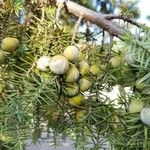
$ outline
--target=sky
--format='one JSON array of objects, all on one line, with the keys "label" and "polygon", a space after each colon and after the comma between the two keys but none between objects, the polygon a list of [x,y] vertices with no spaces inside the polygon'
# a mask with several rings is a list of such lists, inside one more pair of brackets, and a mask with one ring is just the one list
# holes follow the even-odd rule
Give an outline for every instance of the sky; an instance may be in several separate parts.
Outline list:
[{"label": "sky", "polygon": [[150,16],[150,7],[149,3],[150,1],[148,0],[140,0],[138,4],[138,6],[141,12],[141,14],[140,18],[137,20],[141,23],[145,23],[146,25],[150,27],[150,20],[147,20],[146,18],[149,14]]}]

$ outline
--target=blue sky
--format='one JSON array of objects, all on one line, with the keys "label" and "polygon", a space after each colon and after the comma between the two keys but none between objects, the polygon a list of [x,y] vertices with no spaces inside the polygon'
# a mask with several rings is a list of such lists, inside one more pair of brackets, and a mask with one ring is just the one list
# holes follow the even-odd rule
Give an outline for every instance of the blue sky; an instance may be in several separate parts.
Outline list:
[{"label": "blue sky", "polygon": [[145,18],[149,15],[150,15],[150,7],[149,3],[150,1],[148,0],[140,0],[138,4],[138,8],[139,6],[141,13],[141,15],[140,19],[137,20],[141,23],[144,23],[149,26],[150,26],[150,21]]}]

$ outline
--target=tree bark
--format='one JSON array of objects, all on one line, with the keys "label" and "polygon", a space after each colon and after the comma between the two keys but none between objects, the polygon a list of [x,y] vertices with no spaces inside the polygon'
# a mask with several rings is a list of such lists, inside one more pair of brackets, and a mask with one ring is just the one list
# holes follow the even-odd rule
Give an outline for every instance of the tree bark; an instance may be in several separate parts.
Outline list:
[{"label": "tree bark", "polygon": [[103,29],[109,33],[110,35],[119,37],[120,39],[121,37],[121,36],[124,32],[125,30],[120,27],[116,24],[111,22],[111,21],[106,19],[105,16],[94,11],[84,7],[71,1],[70,0],[65,2],[64,0],[53,0],[57,5],[62,4],[64,4],[66,8],[69,13],[74,15],[78,17],[81,17],[87,21],[91,22],[91,23],[95,24],[99,27]]},{"label": "tree bark", "polygon": [[61,5],[61,6],[64,5],[68,13],[72,14],[79,18],[81,18],[92,23],[97,25],[99,27],[103,29],[103,30],[108,32],[111,36],[115,36],[121,39],[122,39],[121,37],[125,31],[126,33],[127,31],[127,30],[122,28],[116,24],[110,21],[114,19],[119,19],[124,20],[124,21],[134,25],[138,27],[142,26],[131,18],[127,16],[111,14],[108,14],[104,15],[96,12],[73,2],[69,0],[39,0],[37,1],[41,4],[47,3],[45,4],[54,4],[58,6]]}]

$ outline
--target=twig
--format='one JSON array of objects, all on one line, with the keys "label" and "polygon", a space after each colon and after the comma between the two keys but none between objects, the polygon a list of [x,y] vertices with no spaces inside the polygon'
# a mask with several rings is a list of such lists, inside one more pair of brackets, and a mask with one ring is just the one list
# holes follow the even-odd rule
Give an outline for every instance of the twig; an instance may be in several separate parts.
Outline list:
[{"label": "twig", "polygon": [[28,77],[31,71],[32,71],[36,64],[36,62],[33,62],[32,66],[31,66],[27,72],[26,76],[27,74],[27,78]]},{"label": "twig", "polygon": [[123,14],[119,15],[111,14],[105,14],[107,15],[103,15],[105,19],[110,20],[116,19],[120,19],[125,21],[138,27],[142,26],[141,25],[131,18],[127,16],[121,15]]},{"label": "twig", "polygon": [[103,29],[102,31],[102,45],[104,45],[105,35],[105,31]]},{"label": "twig", "polygon": [[71,42],[73,45],[74,41],[74,40],[76,36],[77,31],[79,27],[80,23],[82,19],[82,17],[81,15],[78,19],[77,23],[75,25],[73,32],[72,38],[72,42]]},{"label": "twig", "polygon": [[45,6],[43,4],[42,9],[42,13],[41,22],[43,22],[45,17]]},{"label": "twig", "polygon": [[60,17],[62,9],[64,6],[64,0],[62,0],[62,2],[57,3],[57,8],[56,12],[55,23],[59,22]]}]

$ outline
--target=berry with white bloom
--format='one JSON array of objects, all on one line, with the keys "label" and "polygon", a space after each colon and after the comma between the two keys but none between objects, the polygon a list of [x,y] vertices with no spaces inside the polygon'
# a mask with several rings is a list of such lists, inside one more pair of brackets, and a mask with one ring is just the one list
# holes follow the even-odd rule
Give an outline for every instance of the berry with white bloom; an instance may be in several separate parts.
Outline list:
[{"label": "berry with white bloom", "polygon": [[46,71],[47,70],[49,66],[50,58],[49,56],[43,56],[39,58],[37,62],[37,68],[42,71]]},{"label": "berry with white bloom", "polygon": [[58,74],[58,75],[66,73],[69,68],[69,61],[66,59],[67,58],[61,55],[56,55],[52,57],[49,64],[50,69],[54,74]]},{"label": "berry with white bloom", "polygon": [[140,114],[140,117],[143,123],[147,125],[150,125],[150,107],[147,107],[143,108],[143,109]]}]

